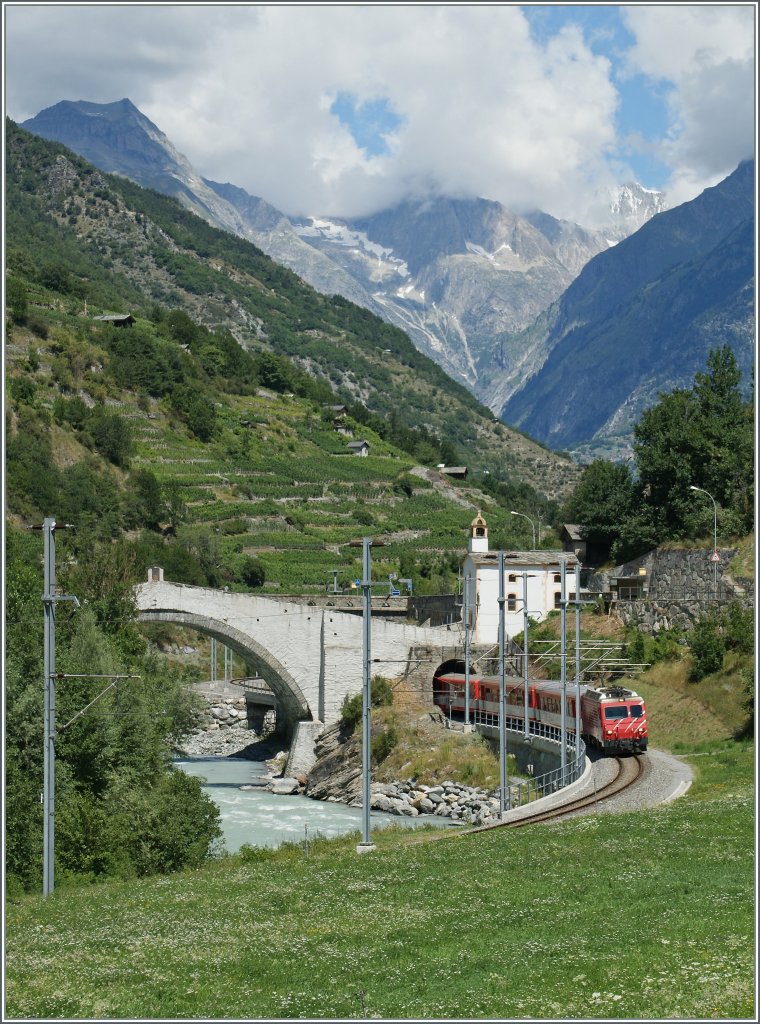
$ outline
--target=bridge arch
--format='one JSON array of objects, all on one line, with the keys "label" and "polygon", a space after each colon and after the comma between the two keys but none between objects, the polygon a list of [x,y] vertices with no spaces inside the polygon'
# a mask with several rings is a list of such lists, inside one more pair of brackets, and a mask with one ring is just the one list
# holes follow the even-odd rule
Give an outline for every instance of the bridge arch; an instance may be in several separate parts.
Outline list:
[{"label": "bridge arch", "polygon": [[304,693],[287,668],[262,645],[252,637],[226,622],[200,614],[176,610],[151,610],[139,611],[138,620],[142,622],[169,622],[187,627],[218,640],[246,660],[266,682],[274,694],[285,719],[289,724],[301,720],[313,720],[314,716]]}]

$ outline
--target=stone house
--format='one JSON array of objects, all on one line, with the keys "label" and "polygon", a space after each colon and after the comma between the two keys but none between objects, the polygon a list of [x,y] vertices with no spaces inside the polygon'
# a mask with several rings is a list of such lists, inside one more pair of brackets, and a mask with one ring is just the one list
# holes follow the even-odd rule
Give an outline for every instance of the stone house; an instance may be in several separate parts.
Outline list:
[{"label": "stone house", "polygon": [[369,455],[369,443],[365,440],[358,440],[347,443],[347,448],[355,455],[365,457]]}]

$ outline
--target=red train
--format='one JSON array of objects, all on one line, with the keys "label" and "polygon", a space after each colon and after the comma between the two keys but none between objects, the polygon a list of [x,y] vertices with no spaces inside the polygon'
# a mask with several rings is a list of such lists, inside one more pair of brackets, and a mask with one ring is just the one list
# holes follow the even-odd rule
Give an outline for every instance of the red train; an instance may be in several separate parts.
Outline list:
[{"label": "red train", "polygon": [[[645,703],[636,692],[618,685],[603,686],[597,689],[580,685],[581,738],[590,746],[596,746],[608,751],[629,751],[642,754],[648,746],[648,730]],[[561,730],[562,692],[560,683],[528,680],[528,717],[533,734],[552,734],[552,730]],[[499,703],[499,678],[495,676],[478,676],[471,673],[469,703],[471,720],[494,724],[498,723]],[[461,673],[440,673],[434,678],[434,703],[447,714],[464,715],[465,676]],[[511,727],[524,727],[525,695],[523,681],[508,677],[505,683],[506,691],[507,719],[518,719],[520,724],[512,722]],[[568,683],[566,690],[566,730],[568,734],[575,734],[576,699],[575,686]]]}]

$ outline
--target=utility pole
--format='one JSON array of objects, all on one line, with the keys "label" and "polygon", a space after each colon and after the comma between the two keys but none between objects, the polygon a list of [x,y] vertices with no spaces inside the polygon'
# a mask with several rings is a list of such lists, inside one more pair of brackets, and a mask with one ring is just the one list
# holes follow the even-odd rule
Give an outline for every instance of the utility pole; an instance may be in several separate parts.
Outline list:
[{"label": "utility pole", "polygon": [[[56,522],[53,517],[44,518],[43,525],[32,529],[42,529],[44,540],[44,591],[42,599],[44,606],[44,640],[43,661],[44,683],[44,712],[43,719],[44,741],[43,776],[43,894],[46,898],[54,890],[55,818],[55,742],[56,726],[55,607],[57,600],[73,601],[78,608],[80,602],[73,596],[56,594],[55,545]],[[68,528],[68,524],[61,524],[60,528]]]},{"label": "utility pole", "polygon": [[464,580],[463,603],[464,631],[465,684],[465,699],[464,703],[465,711],[465,722],[464,729],[466,733],[471,731],[470,718],[470,634],[469,611],[469,587],[471,576],[466,576]]},{"label": "utility pole", "polygon": [[566,589],[566,559],[560,559],[561,573],[561,675],[561,756],[562,787],[566,782],[567,748],[566,696],[567,688],[566,621],[567,600]]},{"label": "utility pole", "polygon": [[54,802],[55,784],[55,724],[56,704],[55,681],[55,540],[54,533],[56,524],[54,518],[45,518],[43,523],[44,539],[44,592],[43,596],[45,625],[44,632],[44,770],[43,793],[43,895],[47,897],[54,889],[54,868],[55,808]]},{"label": "utility pole", "polygon": [[504,816],[507,809],[507,764],[506,741],[506,694],[505,671],[505,608],[504,581],[505,559],[504,551],[499,551],[499,594],[498,598],[499,610],[498,638],[499,648],[499,751],[500,773],[500,816]]},{"label": "utility pole", "polygon": [[370,827],[370,812],[371,790],[370,778],[371,760],[371,679],[370,675],[371,657],[371,589],[372,585],[371,570],[371,538],[365,537],[362,542],[363,552],[363,578],[361,583],[363,592],[363,682],[362,731],[362,841],[357,846],[357,853],[369,852],[377,848],[371,840]]},{"label": "utility pole", "polygon": [[524,699],[524,738],[526,742],[530,739],[529,713],[528,704],[529,668],[528,611],[528,572],[523,572],[523,615],[524,633],[523,642],[524,646],[523,665]]},{"label": "utility pole", "polygon": [[580,649],[580,613],[581,609],[580,582],[580,562],[576,560],[575,573],[575,688],[576,693],[575,710],[575,756],[577,761],[580,749],[581,716],[580,709],[581,698],[580,693],[581,662]]}]

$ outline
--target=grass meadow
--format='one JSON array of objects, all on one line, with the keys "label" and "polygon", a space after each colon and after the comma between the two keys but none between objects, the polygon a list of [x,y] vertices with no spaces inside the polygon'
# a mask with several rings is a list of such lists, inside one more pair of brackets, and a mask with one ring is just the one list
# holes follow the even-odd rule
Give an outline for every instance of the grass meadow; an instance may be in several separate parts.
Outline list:
[{"label": "grass meadow", "polygon": [[354,849],[359,835],[276,850],[249,850],[190,873],[58,891],[48,899],[28,895],[6,906],[6,1019],[151,1018],[366,1018],[754,1019],[754,745],[723,741],[705,745],[690,759],[697,778],[688,794],[671,805],[624,815],[593,815],[566,822],[470,835],[391,831],[376,834],[377,851],[359,856]]}]

